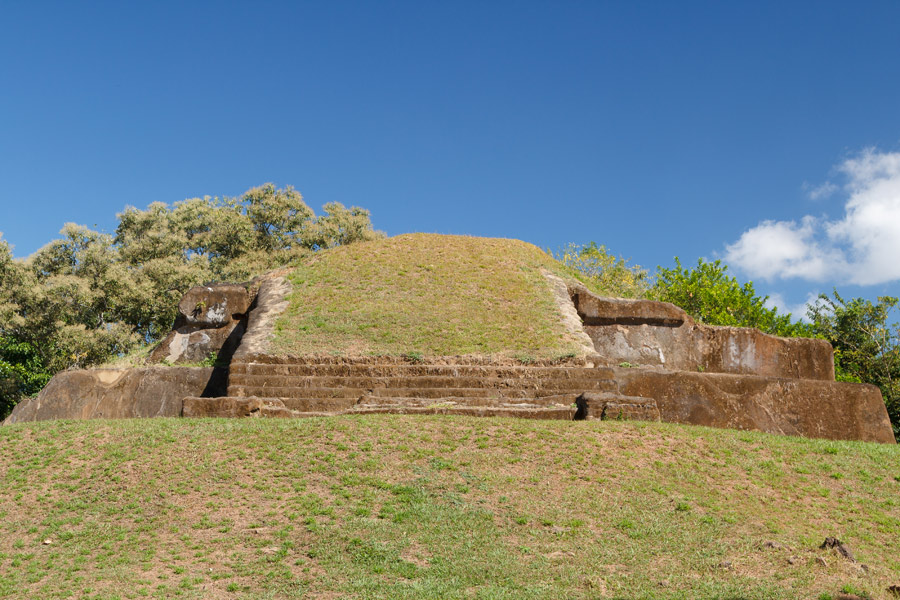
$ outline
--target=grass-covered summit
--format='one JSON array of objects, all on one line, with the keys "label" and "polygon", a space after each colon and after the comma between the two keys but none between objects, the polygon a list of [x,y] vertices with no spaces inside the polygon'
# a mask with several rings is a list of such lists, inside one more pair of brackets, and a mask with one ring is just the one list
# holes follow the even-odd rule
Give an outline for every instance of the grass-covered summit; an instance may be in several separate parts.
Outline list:
[{"label": "grass-covered summit", "polygon": [[293,285],[289,307],[277,324],[273,352],[292,355],[333,354],[352,356],[379,355],[498,355],[523,358],[552,358],[577,354],[581,348],[567,332],[551,288],[542,271],[570,278],[569,270],[535,245],[516,240],[429,234],[408,234],[326,250],[301,263],[289,277]]}]

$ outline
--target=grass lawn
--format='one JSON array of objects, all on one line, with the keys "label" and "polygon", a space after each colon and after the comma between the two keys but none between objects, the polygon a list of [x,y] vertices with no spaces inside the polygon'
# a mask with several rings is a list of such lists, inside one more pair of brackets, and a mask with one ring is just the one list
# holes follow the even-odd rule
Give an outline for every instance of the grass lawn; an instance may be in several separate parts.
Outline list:
[{"label": "grass lawn", "polygon": [[580,348],[567,334],[543,270],[574,279],[574,274],[536,246],[516,240],[425,234],[409,234],[322,251],[299,265],[290,277],[293,287],[288,310],[277,323],[272,353],[304,355],[327,353],[341,355],[501,355],[522,358],[552,358],[579,353]]},{"label": "grass lawn", "polygon": [[[203,420],[175,419],[37,423],[0,427],[0,598],[443,598],[748,598],[829,598],[844,590],[890,599],[887,586],[900,583],[900,447],[814,440],[684,426],[619,422],[566,422],[382,415],[291,420]],[[818,547],[826,536],[836,536],[851,547],[858,564]]]}]

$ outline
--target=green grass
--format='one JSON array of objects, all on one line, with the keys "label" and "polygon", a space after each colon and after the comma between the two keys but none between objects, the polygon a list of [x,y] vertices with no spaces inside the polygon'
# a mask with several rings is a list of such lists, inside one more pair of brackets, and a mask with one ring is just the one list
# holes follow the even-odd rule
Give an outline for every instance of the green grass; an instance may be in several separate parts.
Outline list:
[{"label": "green grass", "polygon": [[[814,440],[665,424],[614,422],[564,422],[442,417],[370,416],[290,420],[199,420],[177,419],[37,423],[0,427],[0,598],[442,598],[834,598],[844,588],[887,599],[886,586],[900,582],[900,447]],[[848,544],[870,573],[818,545],[831,534]]]},{"label": "green grass", "polygon": [[134,348],[126,354],[112,357],[105,362],[95,368],[109,369],[138,368],[148,366],[148,359],[151,352],[156,346],[156,343],[140,345]]},{"label": "green grass", "polygon": [[570,278],[574,275],[538,247],[516,240],[423,234],[410,234],[322,251],[300,264],[290,278],[294,286],[288,310],[277,323],[273,352],[284,354],[305,355],[328,353],[342,355],[496,355],[553,358],[578,353],[580,347],[569,338],[542,269]]},{"label": "green grass", "polygon": [[170,366],[187,367],[204,367],[227,366],[227,364],[220,364],[215,353],[210,353],[206,359],[202,361],[188,362],[179,362],[176,366],[164,360],[160,363],[149,363],[149,354],[156,348],[157,344],[153,343],[139,346],[133,349],[129,353],[111,358],[107,361],[92,368],[103,369],[121,369]]}]

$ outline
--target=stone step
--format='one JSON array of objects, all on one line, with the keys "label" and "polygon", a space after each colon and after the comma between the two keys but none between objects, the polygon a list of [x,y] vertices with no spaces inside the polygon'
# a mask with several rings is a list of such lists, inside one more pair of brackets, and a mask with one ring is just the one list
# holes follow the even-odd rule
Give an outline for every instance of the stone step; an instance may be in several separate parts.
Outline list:
[{"label": "stone step", "polygon": [[406,377],[437,376],[516,379],[567,378],[613,377],[607,368],[506,366],[462,365],[375,364],[287,364],[243,363],[233,362],[230,367],[231,376],[302,376],[359,377]]},{"label": "stone step", "polygon": [[485,407],[463,406],[443,406],[439,405],[427,406],[410,406],[399,405],[395,406],[387,406],[359,407],[346,414],[431,414],[454,415],[484,417],[506,417],[547,420],[574,420],[576,412],[576,407],[543,407],[521,406],[499,406]]},{"label": "stone step", "polygon": [[580,357],[545,359],[539,359],[525,363],[512,358],[465,356],[449,357],[439,356],[433,357],[427,356],[415,361],[403,356],[357,356],[353,357],[333,356],[280,356],[261,354],[243,354],[238,361],[242,364],[278,365],[380,365],[409,366],[478,366],[495,367],[500,366],[523,367],[550,367],[557,368],[590,367],[595,364],[596,355]]},{"label": "stone step", "polygon": [[345,398],[357,399],[373,390],[366,388],[338,387],[301,387],[297,388],[289,386],[278,387],[261,385],[257,386],[231,385],[229,388],[230,395],[237,397],[249,397],[253,396],[262,397],[278,397],[277,394],[270,393],[270,390],[275,390],[286,389],[297,390],[301,396],[317,398],[334,398],[338,399]]},{"label": "stone step", "polygon": [[289,410],[305,412],[318,412],[335,414],[343,412],[351,409],[358,404],[361,396],[351,398],[315,397],[277,398]]},{"label": "stone step", "polygon": [[492,378],[441,376],[395,377],[287,376],[270,376],[229,374],[229,388],[243,387],[248,389],[279,388],[342,388],[365,389],[394,387],[413,388],[487,388],[494,389],[503,388],[526,389],[567,389],[584,388],[582,390],[611,389],[616,385],[611,378],[597,377],[529,379],[507,378]]},{"label": "stone step", "polygon": [[228,417],[232,418],[253,416],[266,406],[277,406],[282,403],[275,399],[220,397],[184,397],[182,404],[182,417]]},{"label": "stone step", "polygon": [[580,395],[578,399],[578,418],[589,420],[597,419],[602,420],[627,420],[660,421],[660,413],[656,399],[633,396],[627,396],[615,393],[603,392],[599,393],[591,392]]},{"label": "stone step", "polygon": [[485,407],[505,405],[552,406],[573,406],[580,394],[566,394],[535,398],[512,398],[449,396],[435,396],[431,397],[415,396],[402,396],[388,397],[365,395],[355,398],[311,397],[285,397],[277,398],[287,409],[300,411],[320,411],[329,412],[349,410],[361,406],[394,406],[406,404],[414,406],[423,406],[443,404],[465,406],[480,406]]},{"label": "stone step", "polygon": [[[422,387],[377,387],[367,388],[365,392],[388,397],[392,396],[439,397],[457,394],[476,397],[514,398],[521,397],[538,397],[572,393],[579,394],[590,391],[609,391],[614,389],[614,383],[605,381],[585,381],[578,385],[574,384],[556,385],[551,383],[537,388],[463,388],[441,387],[436,388]],[[275,397],[279,398],[328,396],[333,397],[353,397],[360,388],[349,388],[355,392],[347,394],[332,393],[326,394],[314,394],[309,391],[317,388],[286,386],[281,387],[271,386],[260,387],[238,386],[229,386],[229,395],[237,397]],[[340,389],[338,385],[334,389]]]},{"label": "stone step", "polygon": [[574,404],[563,405],[559,404],[542,405],[530,403],[513,403],[485,406],[460,403],[454,400],[470,400],[448,398],[441,402],[436,401],[430,402],[415,398],[399,399],[389,404],[375,403],[358,404],[351,407],[340,407],[326,402],[334,402],[334,399],[324,399],[326,403],[289,403],[277,398],[246,398],[224,397],[210,398],[188,397],[183,400],[183,417],[206,417],[237,418],[248,417],[289,418],[357,414],[444,414],[488,417],[493,416],[537,419],[572,420],[577,410]]},{"label": "stone step", "polygon": [[[511,398],[538,398],[560,394],[560,390],[535,390],[512,388],[373,388],[307,388],[287,388],[301,395],[295,397],[357,399],[365,395],[384,397],[406,397],[437,398],[450,396],[480,398],[506,399]],[[265,397],[269,396],[281,397],[271,391],[284,389],[261,386],[252,387],[241,386],[231,386],[231,395],[237,397],[248,397],[252,396]],[[569,393],[580,393],[584,391],[580,387],[573,390],[561,390]]]},{"label": "stone step", "polygon": [[[347,388],[290,388],[300,394],[299,396],[282,396],[286,398],[328,398],[357,400],[363,396],[375,396],[384,398],[399,397],[432,398],[445,398],[449,396],[454,396],[462,398],[484,398],[491,399],[516,398],[538,398],[557,395],[557,391],[477,388],[375,388],[369,389]],[[247,388],[239,386],[232,388],[232,395],[239,397],[260,396],[282,397],[271,393],[272,388]],[[248,392],[255,390],[267,392],[265,394]]]},{"label": "stone step", "polygon": [[409,396],[386,397],[367,395],[359,399],[355,407],[374,406],[436,406],[443,405],[489,407],[505,406],[510,407],[571,407],[576,405],[576,401],[580,394],[576,393],[571,393],[535,398],[496,398],[455,396],[433,397]]},{"label": "stone step", "polygon": [[567,394],[573,394],[577,395],[585,391],[579,387],[574,389],[531,389],[509,388],[374,388],[365,392],[366,395],[385,398],[400,397],[434,398],[449,397],[480,398],[497,400],[502,399],[529,399],[533,401],[540,399]]}]

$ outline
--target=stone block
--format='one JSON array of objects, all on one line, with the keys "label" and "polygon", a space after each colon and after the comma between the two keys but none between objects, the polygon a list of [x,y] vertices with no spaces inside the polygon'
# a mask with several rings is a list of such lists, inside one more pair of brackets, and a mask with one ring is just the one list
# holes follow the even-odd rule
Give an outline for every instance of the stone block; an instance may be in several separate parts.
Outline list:
[{"label": "stone block", "polygon": [[718,373],[703,373],[647,369],[616,368],[620,392],[624,395],[654,398],[662,421],[724,428],[754,430],[778,434],[841,440],[856,440],[895,443],[891,424],[879,389],[873,385]]},{"label": "stone block", "polygon": [[590,420],[625,420],[660,421],[660,413],[654,399],[634,396],[626,396],[619,394],[604,392],[597,393],[587,392],[577,398],[578,412],[576,418]]},{"label": "stone block", "polygon": [[189,290],[182,298],[178,306],[179,314],[177,326],[191,326],[204,329],[222,327],[245,316],[249,310],[252,300],[250,293],[243,285],[235,284],[216,284],[207,286],[197,286]]},{"label": "stone block", "polygon": [[253,300],[252,296],[243,285],[231,284],[216,284],[208,286],[197,286],[189,290],[177,305],[179,311],[172,329],[150,354],[149,362],[177,364],[204,362],[212,355],[222,362],[227,362],[239,346],[247,325],[248,313]]},{"label": "stone block", "polygon": [[624,363],[658,366],[673,370],[744,374],[803,379],[834,381],[833,351],[829,343],[823,340],[800,338],[783,338],[766,334],[752,328],[716,327],[696,323],[681,309],[671,304],[644,300],[631,300],[599,297],[579,287],[572,297],[596,352],[607,364],[614,365]]},{"label": "stone block", "polygon": [[669,303],[637,299],[602,297],[589,292],[586,288],[580,287],[572,295],[573,302],[578,313],[585,325],[641,325],[645,324],[658,326],[677,327],[691,320],[683,309]]},{"label": "stone block", "polygon": [[182,401],[185,396],[217,395],[225,391],[226,378],[223,370],[212,368],[160,367],[136,369],[106,369],[66,371],[56,374],[38,396],[21,400],[4,423],[11,423],[57,419],[131,418],[138,417],[173,417],[182,415]]}]

